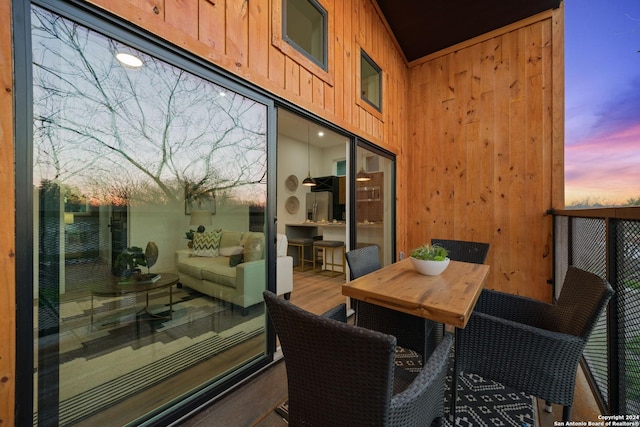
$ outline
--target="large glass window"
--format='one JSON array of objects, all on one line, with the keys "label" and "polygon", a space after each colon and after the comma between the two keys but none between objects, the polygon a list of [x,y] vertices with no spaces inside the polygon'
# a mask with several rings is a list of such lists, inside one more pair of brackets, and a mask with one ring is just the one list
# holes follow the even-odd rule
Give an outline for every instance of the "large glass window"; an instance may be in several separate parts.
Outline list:
[{"label": "large glass window", "polygon": [[34,422],[44,425],[105,425],[123,425],[149,416],[160,408],[220,380],[267,351],[262,293],[266,286],[265,206],[267,201],[267,105],[104,36],[35,6],[32,10],[33,97],[34,315],[35,323]]},{"label": "large glass window", "polygon": [[327,35],[326,12],[318,2],[314,0],[285,0],[283,4],[283,34],[285,39],[304,54],[309,57],[325,69],[327,68]]}]

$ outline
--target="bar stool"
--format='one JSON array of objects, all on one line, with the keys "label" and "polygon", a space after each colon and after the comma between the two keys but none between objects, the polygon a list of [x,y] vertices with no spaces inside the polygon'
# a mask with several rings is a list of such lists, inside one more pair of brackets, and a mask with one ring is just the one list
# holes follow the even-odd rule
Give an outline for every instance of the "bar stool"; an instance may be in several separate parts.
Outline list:
[{"label": "bar stool", "polygon": [[305,263],[310,263],[313,267],[313,260],[305,258],[307,251],[308,247],[310,252],[314,241],[314,240],[310,238],[289,238],[288,241],[288,246],[298,250],[298,259],[299,265],[295,268],[301,271],[305,271]]},{"label": "bar stool", "polygon": [[[325,274],[333,277],[344,274],[346,270],[345,266],[344,247],[345,249],[344,242],[340,241],[322,240],[313,241],[313,249],[312,253],[313,263],[313,271],[317,274]],[[318,271],[316,269],[317,250],[323,250],[323,262],[325,266],[331,266],[331,270],[326,269],[322,269]],[[336,263],[335,258],[335,250],[340,249],[341,253],[340,255],[341,263]],[[331,252],[331,262],[328,262],[328,253],[329,249]],[[342,271],[336,271],[335,266],[342,266]]]}]

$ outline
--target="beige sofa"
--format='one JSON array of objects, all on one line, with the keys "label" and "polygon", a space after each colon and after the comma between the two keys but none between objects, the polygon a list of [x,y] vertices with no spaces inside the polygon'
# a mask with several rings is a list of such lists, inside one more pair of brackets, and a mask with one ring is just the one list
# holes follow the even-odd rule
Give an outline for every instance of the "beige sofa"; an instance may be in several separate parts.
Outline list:
[{"label": "beige sofa", "polygon": [[[264,234],[256,232],[242,232],[222,230],[194,235],[194,248],[176,251],[175,264],[182,284],[199,292],[241,307],[246,308],[263,301],[262,293],[266,288],[265,250]],[[277,293],[288,299],[293,288],[293,258],[287,255],[287,239],[285,235],[277,234],[276,285]]]}]

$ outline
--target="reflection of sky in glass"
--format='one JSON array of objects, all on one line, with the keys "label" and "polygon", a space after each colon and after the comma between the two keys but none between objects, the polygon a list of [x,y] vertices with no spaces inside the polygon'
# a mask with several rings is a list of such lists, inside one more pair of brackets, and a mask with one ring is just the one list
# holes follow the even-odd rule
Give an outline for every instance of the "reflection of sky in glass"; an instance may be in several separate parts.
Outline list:
[{"label": "reflection of sky in glass", "polygon": [[57,180],[99,198],[100,192],[117,190],[128,194],[173,200],[183,199],[185,183],[201,183],[200,189],[232,192],[238,197],[236,189],[253,187],[249,183],[261,181],[264,185],[266,170],[266,110],[265,106],[151,57],[127,48],[143,60],[144,66],[136,69],[123,66],[115,58],[115,53],[125,47],[98,34],[35,7],[32,14],[33,59],[34,63],[34,181],[37,185],[42,179]]}]

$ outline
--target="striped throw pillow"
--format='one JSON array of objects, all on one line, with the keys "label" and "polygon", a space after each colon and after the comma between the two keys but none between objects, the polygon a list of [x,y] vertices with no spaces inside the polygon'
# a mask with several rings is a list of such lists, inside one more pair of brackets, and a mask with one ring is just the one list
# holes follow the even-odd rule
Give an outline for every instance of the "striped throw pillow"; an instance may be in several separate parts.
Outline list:
[{"label": "striped throw pillow", "polygon": [[222,232],[221,228],[210,232],[198,233],[194,233],[193,242],[193,256],[211,257],[218,256],[219,254],[220,243]]}]

